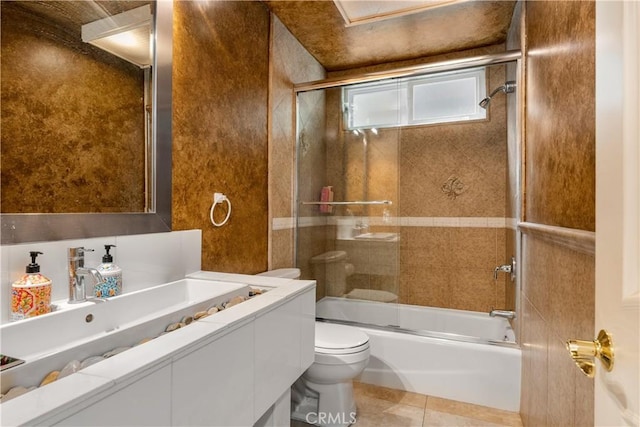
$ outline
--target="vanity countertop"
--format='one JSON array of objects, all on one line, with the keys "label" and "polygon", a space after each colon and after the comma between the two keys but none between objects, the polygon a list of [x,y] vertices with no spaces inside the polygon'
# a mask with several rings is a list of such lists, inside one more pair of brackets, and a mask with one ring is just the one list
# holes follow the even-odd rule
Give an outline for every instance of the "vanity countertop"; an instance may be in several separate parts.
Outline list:
[{"label": "vanity countertop", "polygon": [[0,425],[30,425],[46,423],[55,423],[73,413],[87,401],[93,401],[109,393],[113,393],[125,384],[133,383],[147,372],[159,369],[169,365],[183,355],[238,329],[262,315],[266,314],[297,297],[314,289],[316,281],[287,279],[236,274],[199,271],[186,277],[242,283],[269,290],[263,294],[214,315],[202,319],[174,332],[164,335],[105,360],[45,386],[3,403],[1,407]]}]

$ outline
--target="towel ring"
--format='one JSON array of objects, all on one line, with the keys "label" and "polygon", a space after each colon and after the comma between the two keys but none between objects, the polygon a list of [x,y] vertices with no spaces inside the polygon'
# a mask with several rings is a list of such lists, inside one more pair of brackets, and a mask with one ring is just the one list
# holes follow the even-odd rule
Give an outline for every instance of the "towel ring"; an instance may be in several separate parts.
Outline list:
[{"label": "towel ring", "polygon": [[[212,224],[217,227],[221,227],[227,223],[231,215],[232,207],[230,200],[222,193],[214,193],[214,200],[210,210],[210,219]],[[215,208],[218,204],[222,204],[222,202],[226,202],[228,206],[228,210],[225,218],[219,223],[215,221],[214,216],[214,212]]]}]

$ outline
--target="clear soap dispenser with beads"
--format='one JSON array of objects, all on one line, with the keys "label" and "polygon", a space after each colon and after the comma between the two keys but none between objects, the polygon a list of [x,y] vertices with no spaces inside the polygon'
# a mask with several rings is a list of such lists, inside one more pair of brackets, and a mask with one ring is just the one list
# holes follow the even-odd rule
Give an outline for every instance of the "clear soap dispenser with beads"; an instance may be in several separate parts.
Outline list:
[{"label": "clear soap dispenser with beads", "polygon": [[97,268],[97,270],[105,280],[105,282],[94,287],[94,296],[101,298],[106,298],[119,295],[122,293],[122,269],[113,262],[113,256],[109,253],[111,248],[116,246],[114,245],[104,245],[106,254],[102,258],[102,263]]},{"label": "clear soap dispenser with beads", "polygon": [[31,263],[26,266],[26,274],[12,284],[11,314],[10,320],[15,321],[37,316],[51,312],[51,299],[52,281],[48,278],[40,273],[40,267],[36,262],[37,256],[44,253],[36,251],[30,251]]}]

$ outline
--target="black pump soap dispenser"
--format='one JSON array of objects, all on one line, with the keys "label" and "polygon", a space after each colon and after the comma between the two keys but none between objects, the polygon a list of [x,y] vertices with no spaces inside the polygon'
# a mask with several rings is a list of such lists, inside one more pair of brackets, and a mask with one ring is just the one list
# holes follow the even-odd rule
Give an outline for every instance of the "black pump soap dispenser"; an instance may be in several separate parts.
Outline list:
[{"label": "black pump soap dispenser", "polygon": [[11,314],[10,321],[20,320],[51,312],[51,299],[52,281],[48,278],[40,273],[40,266],[36,262],[37,256],[44,253],[36,251],[30,251],[31,263],[27,265],[25,270],[26,274],[12,284]]},{"label": "black pump soap dispenser", "polygon": [[99,265],[97,269],[105,280],[105,282],[94,287],[95,296],[101,298],[106,298],[119,295],[122,293],[122,269],[113,262],[113,256],[109,253],[112,247],[116,247],[117,246],[108,244],[104,245],[106,254],[102,258],[102,264]]}]

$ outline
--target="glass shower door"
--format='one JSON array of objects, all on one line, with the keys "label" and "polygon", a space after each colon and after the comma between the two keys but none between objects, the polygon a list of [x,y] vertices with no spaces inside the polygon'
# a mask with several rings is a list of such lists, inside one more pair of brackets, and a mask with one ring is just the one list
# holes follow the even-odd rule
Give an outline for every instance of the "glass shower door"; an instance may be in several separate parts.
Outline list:
[{"label": "glass shower door", "polygon": [[400,236],[398,223],[399,139],[399,128],[380,129],[364,127],[353,128],[346,119],[344,91],[341,87],[298,93],[297,194],[297,213],[296,260],[304,278],[317,279],[317,317],[386,326],[398,324],[396,304],[399,300]]}]

